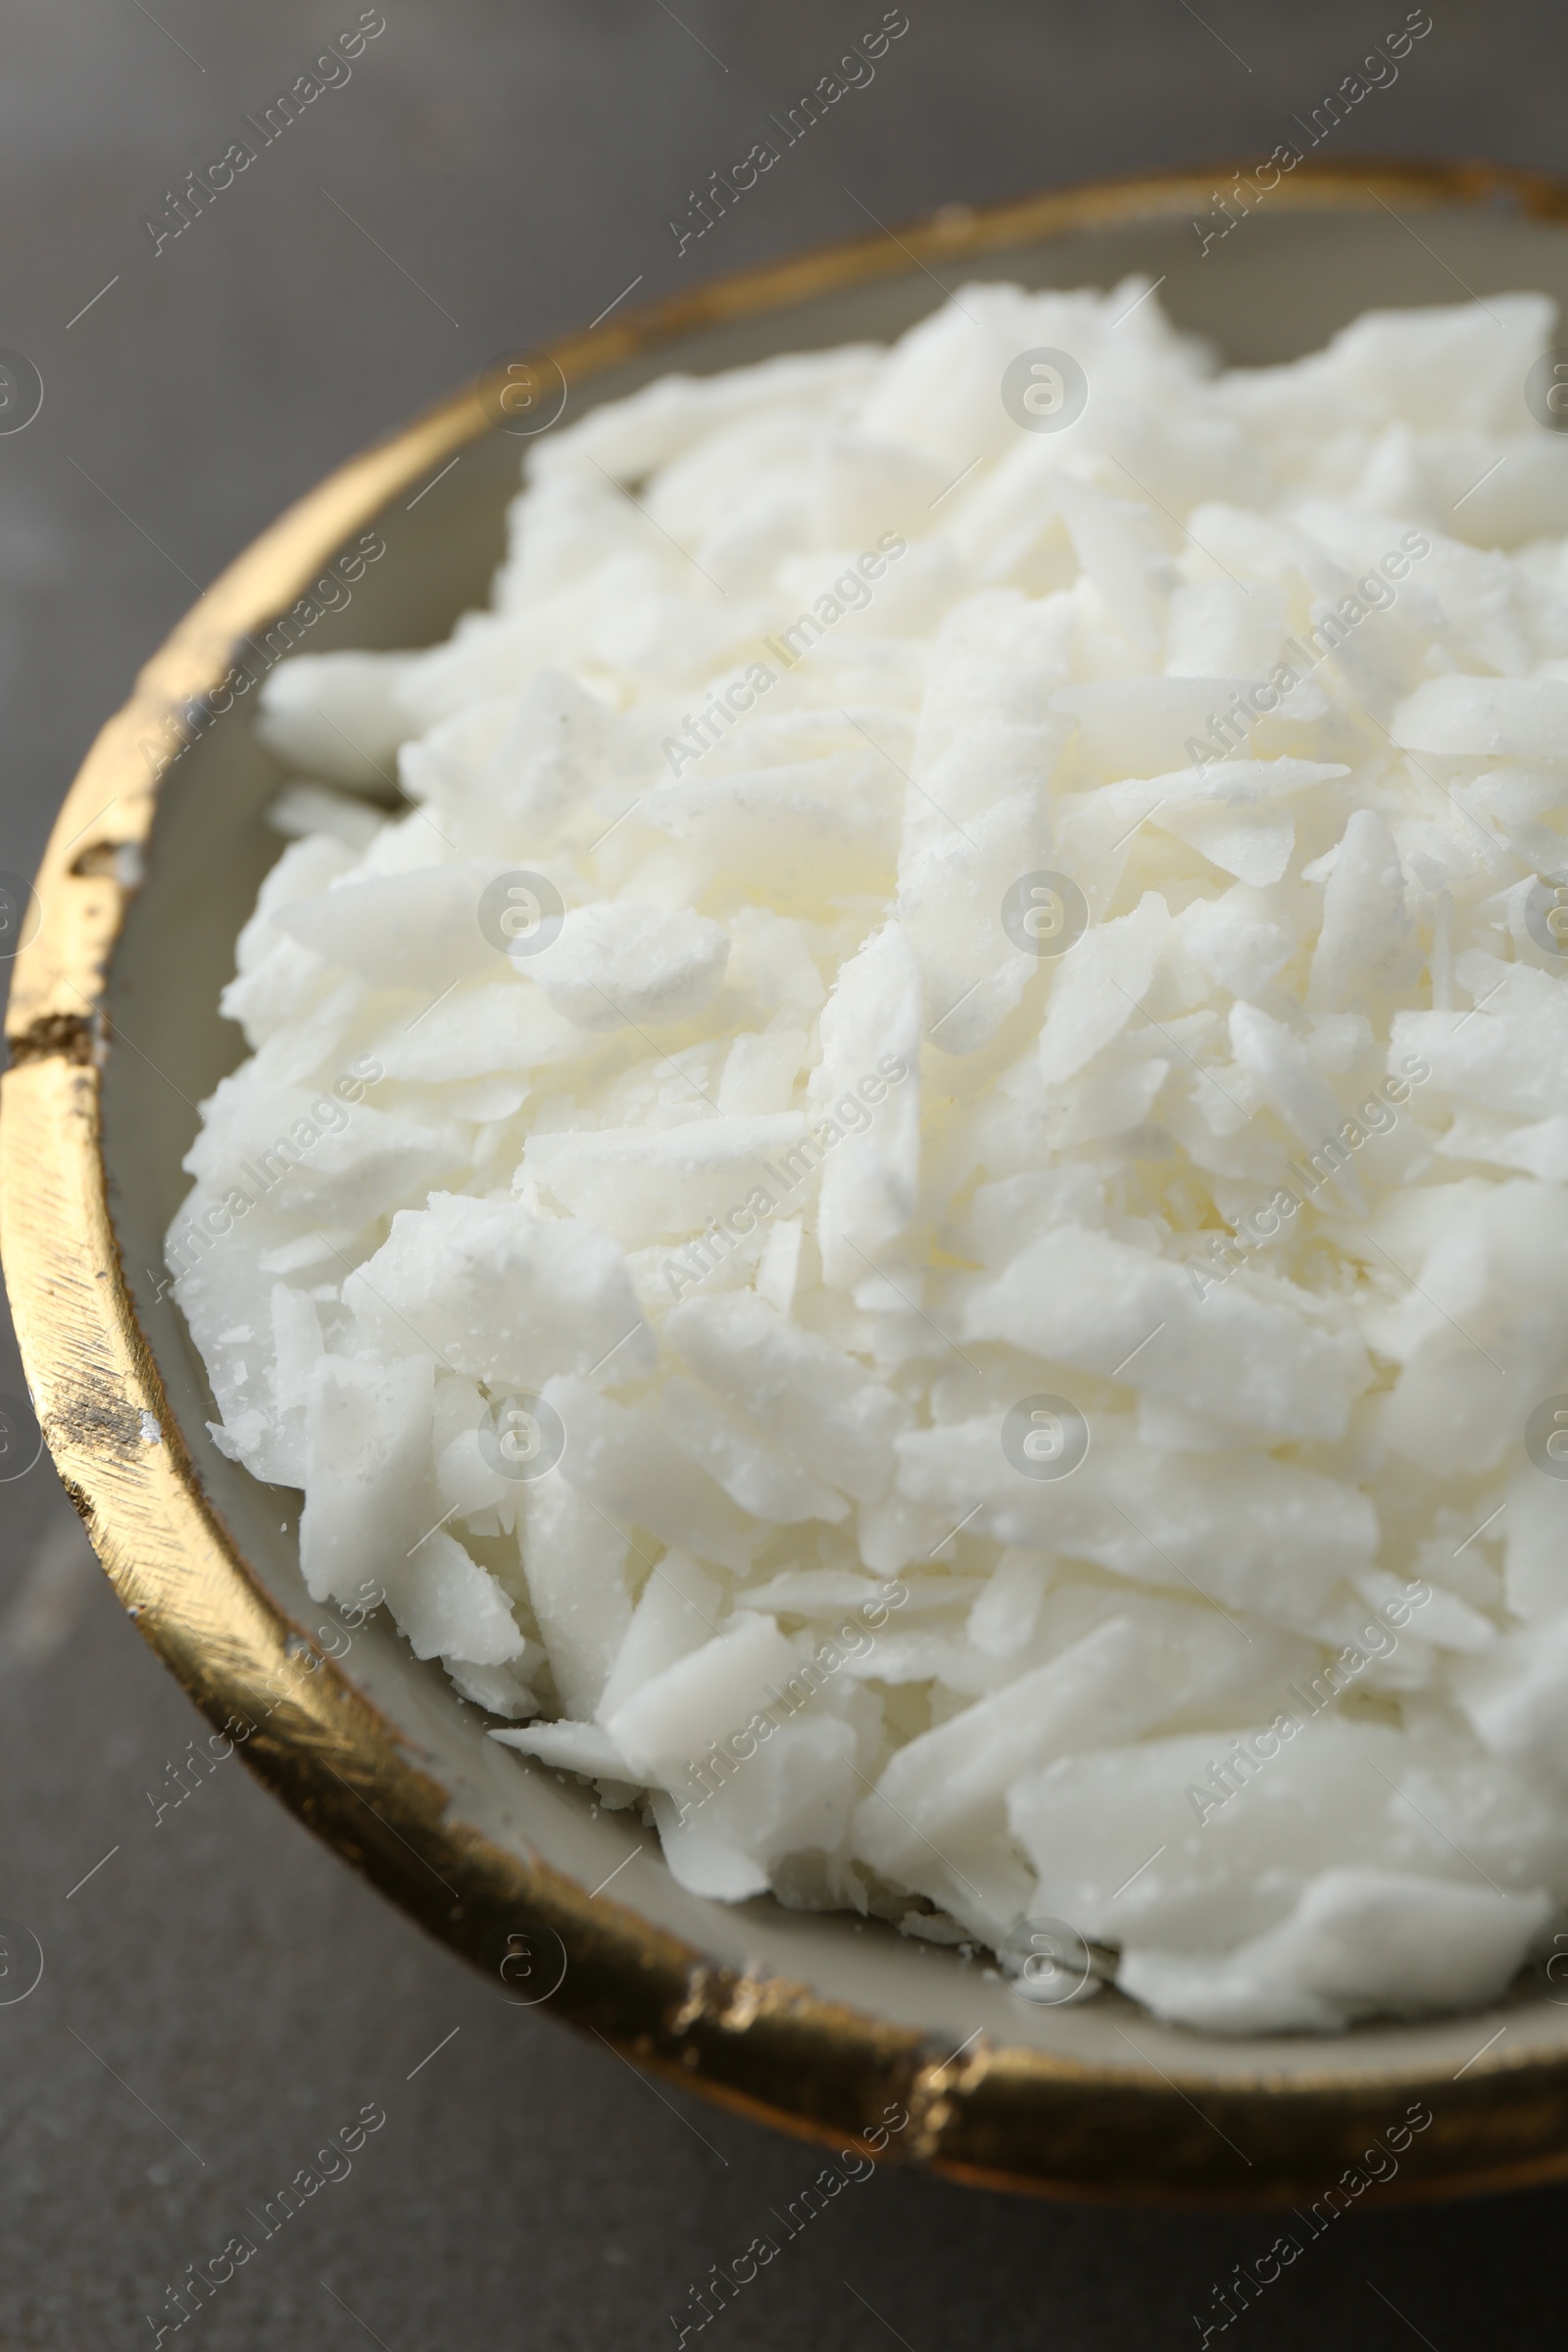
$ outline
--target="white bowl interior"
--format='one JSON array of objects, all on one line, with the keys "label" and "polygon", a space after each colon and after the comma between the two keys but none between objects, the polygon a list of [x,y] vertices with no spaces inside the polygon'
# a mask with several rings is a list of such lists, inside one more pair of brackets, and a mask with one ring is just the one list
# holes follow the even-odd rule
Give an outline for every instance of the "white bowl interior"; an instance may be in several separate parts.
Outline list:
[{"label": "white bowl interior", "polygon": [[[282,770],[255,740],[241,704],[167,771],[142,887],[115,956],[109,997],[115,1026],[136,1050],[111,1053],[105,1080],[105,1129],[113,1213],[130,1288],[174,1411],[216,1508],[262,1583],[304,1627],[317,1621],[297,1569],[297,1494],[260,1486],[217,1450],[205,1427],[216,1408],[181,1317],[158,1288],[163,1234],[188,1184],[179,1164],[196,1129],[191,1108],[243,1054],[241,1036],[216,1010],[238,930],[281,843],[261,821]],[[998,2042],[1026,2043],[1097,2066],[1130,2062],[1118,2026],[1160,2067],[1200,2061],[1206,2075],[1303,2074],[1324,2064],[1323,2044],[1283,2039],[1200,2043],[1110,1995],[1069,2009],[1022,2003],[979,1964],[842,1914],[803,1915],[763,1898],[733,1907],[697,1899],[676,1886],[634,1814],[590,1816],[590,1790],[487,1740],[483,1715],[460,1701],[437,1662],[422,1666],[379,1620],[356,1638],[344,1670],[403,1732],[419,1761],[452,1792],[451,1816],[524,1856],[535,1854],[593,1888],[637,1846],[642,1854],[617,1876],[612,1895],[726,1966],[760,1965],[884,2019],[962,2042],[983,2026]],[[939,268],[946,285],[987,277],[1042,286],[1108,285],[1135,269],[1162,281],[1159,297],[1179,323],[1211,337],[1229,362],[1263,363],[1299,355],[1365,309],[1438,303],[1538,287],[1568,303],[1568,233],[1506,207],[1402,206],[1420,236],[1369,198],[1363,208],[1260,212],[1204,258],[1186,213],[1149,216]],[[498,434],[468,450],[438,491],[408,512],[402,499],[376,519],[389,553],[355,588],[352,605],[311,630],[308,649],[418,645],[442,639],[462,610],[483,603],[501,550],[503,510],[529,443]],[[895,335],[943,299],[931,276],[912,269],[898,277],[692,333],[572,390],[568,417],[675,368],[702,374],[790,350]],[[1458,2066],[1485,2036],[1472,2017],[1360,2030],[1333,2048],[1338,2064]],[[1568,2020],[1537,1981],[1509,2002],[1511,2057],[1564,2047]]]}]

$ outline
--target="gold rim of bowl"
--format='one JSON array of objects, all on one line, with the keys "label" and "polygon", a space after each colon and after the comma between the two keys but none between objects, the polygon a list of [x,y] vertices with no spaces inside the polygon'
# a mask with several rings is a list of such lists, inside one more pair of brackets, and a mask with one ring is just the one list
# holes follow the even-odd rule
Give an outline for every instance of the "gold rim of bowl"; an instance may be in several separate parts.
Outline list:
[{"label": "gold rim of bowl", "polygon": [[[806,1984],[724,1969],[635,1911],[446,1818],[447,1790],[413,1761],[398,1729],[330,1661],[300,1675],[242,1749],[254,1769],[330,1846],[443,1941],[476,1962],[489,1937],[521,1917],[562,1936],[570,1967],[552,2007],[634,2060],[724,2104],[814,2140],[840,2143],[894,2101],[909,2114],[888,2156],[972,2183],[1057,2196],[1177,2204],[1283,2204],[1317,2196],[1413,2101],[1436,2119],[1404,2153],[1392,2195],[1451,2195],[1568,2174],[1568,2028],[1558,2049],[1484,2055],[1457,2080],[1429,2062],[1349,2065],[1330,2040],[1287,2064],[1217,2063],[1210,2043],[1165,2072],[1132,2053],[1114,2069],[985,2037],[952,2058],[929,2035],[823,1998]],[[105,1010],[110,968],[128,900],[116,854],[147,841],[159,790],[144,752],[222,681],[240,641],[284,612],[337,550],[390,502],[494,427],[472,382],[344,465],[288,511],[221,574],[142,669],[129,702],[100,731],[61,810],[35,883],[46,919],[16,958],[6,1026],[13,1061],[0,1086],[0,1249],[30,1394],[57,1468],[125,1609],[212,1723],[262,1709],[304,1637],[254,1575],[212,1505],[171,1408],[120,1262],[102,1139],[102,1071],[118,1047]],[[1037,240],[1201,211],[1230,168],[1150,176],[963,208],[708,283],[553,343],[551,353],[573,383],[706,326]],[[1495,206],[1547,222],[1568,220],[1568,182],[1480,164],[1308,163],[1270,192],[1278,209],[1349,212],[1373,204]],[[143,1442],[149,1414],[164,1442]]]}]

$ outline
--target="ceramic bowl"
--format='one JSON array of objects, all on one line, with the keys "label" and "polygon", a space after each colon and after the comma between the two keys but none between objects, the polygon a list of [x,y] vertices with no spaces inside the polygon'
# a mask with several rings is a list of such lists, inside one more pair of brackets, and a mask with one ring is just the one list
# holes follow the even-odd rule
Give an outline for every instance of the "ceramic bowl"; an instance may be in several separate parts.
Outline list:
[{"label": "ceramic bowl", "polygon": [[[1314,2037],[1217,2040],[1161,2025],[1112,1991],[1072,2006],[1026,2003],[981,1964],[851,1917],[705,1901],[677,1886],[636,1816],[593,1810],[589,1790],[490,1741],[483,1717],[376,1617],[348,1636],[310,1604],[298,1572],[294,1497],[255,1484],[214,1446],[205,1375],[158,1270],[200,1103],[242,1048],[216,1008],[238,931],[278,845],[262,816],[280,777],[226,679],[238,661],[259,674],[267,632],[351,540],[373,527],[387,552],[305,637],[311,649],[432,643],[486,594],[526,441],[492,373],[354,460],[291,510],[220,578],[141,673],[129,704],[103,728],[64,807],[36,883],[36,931],[16,958],[0,1116],[0,1247],[33,1400],[56,1462],[124,1606],[216,1727],[243,1728],[247,1761],[334,1848],[434,1935],[496,1977],[499,1997],[536,2002],[650,2068],[786,2129],[839,2142],[902,2112],[886,2158],[995,2185],[1098,2198],[1311,2203],[1375,2141],[1407,2132],[1388,2194],[1451,2193],[1568,2173],[1568,2000],[1541,1975],[1488,2013]],[[704,373],[783,351],[896,335],[971,273],[1070,288],[1147,270],[1176,321],[1210,336],[1232,362],[1277,362],[1314,347],[1357,313],[1538,286],[1568,300],[1568,189],[1480,167],[1312,167],[1306,163],[1220,241],[1202,242],[1225,172],[1056,192],[983,212],[963,210],[703,287],[557,343],[532,385],[565,384],[567,417],[675,368]]]}]

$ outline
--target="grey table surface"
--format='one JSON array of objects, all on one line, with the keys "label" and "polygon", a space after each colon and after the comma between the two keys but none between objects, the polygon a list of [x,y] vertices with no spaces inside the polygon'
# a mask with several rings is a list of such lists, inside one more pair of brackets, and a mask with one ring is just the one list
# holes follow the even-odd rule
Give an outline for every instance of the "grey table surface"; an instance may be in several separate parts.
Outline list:
[{"label": "grey table surface", "polygon": [[[664,223],[697,178],[730,157],[882,13],[808,0],[770,10],[701,0],[383,0],[386,26],[336,88],[175,244],[154,257],[140,220],[359,12],[279,1],[12,0],[0,22],[0,343],[28,353],[47,387],[36,423],[0,443],[0,867],[28,870],[89,738],[203,580],[327,467],[500,350],[586,320],[640,274],[647,294],[936,205],[1156,167],[1261,155],[1404,14],[1402,0],[1208,1],[906,0],[911,25],[875,74],[710,237],[678,258]],[[28,1924],[46,1955],[37,1990],[0,2011],[0,2346],[15,2352],[100,2352],[156,2340],[170,2283],[214,2253],[367,2102],[387,2122],[189,2325],[213,2352],[673,2344],[692,2284],[738,2254],[818,2169],[812,2150],[649,2084],[612,2053],[495,1995],[347,1872],[232,1762],[162,1818],[153,1811],[197,1718],[112,1599],[46,1463],[0,1494],[0,1911]],[[1192,2341],[1214,2281],[1269,2245],[1267,2219],[1055,2208],[889,2173],[846,2191],[725,2313],[710,2340],[760,2347],[1143,2346]],[[1545,2190],[1433,2210],[1368,2205],[1314,2246],[1239,2324],[1255,2345],[1546,2343],[1568,2286],[1568,2191]],[[1547,5],[1433,0],[1434,30],[1350,126],[1360,149],[1568,169],[1568,21]],[[0,1337],[0,1393],[19,1384],[9,1331]]]}]

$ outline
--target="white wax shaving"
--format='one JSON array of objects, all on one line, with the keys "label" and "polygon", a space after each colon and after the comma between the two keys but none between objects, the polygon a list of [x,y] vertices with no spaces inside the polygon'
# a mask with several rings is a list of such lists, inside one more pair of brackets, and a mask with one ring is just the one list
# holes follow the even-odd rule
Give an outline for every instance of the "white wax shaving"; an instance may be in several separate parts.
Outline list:
[{"label": "white wax shaving", "polygon": [[[1064,1925],[1136,2000],[1210,2033],[1314,2030],[1492,2000],[1549,1939],[1568,1897],[1568,446],[1533,420],[1523,387],[1554,325],[1544,297],[1367,318],[1293,367],[1221,372],[1134,279],[1103,296],[975,285],[886,352],[866,345],[653,386],[532,444],[492,606],[429,652],[296,656],[262,690],[262,734],[290,772],[274,820],[291,843],[268,879],[223,1002],[252,1054],[206,1105],[168,1256],[217,1400],[216,1442],[259,1478],[303,1489],[302,1567],[317,1599],[382,1592],[401,1630],[518,1749],[651,1810],[675,1877],[702,1895],[850,1909],[1013,1954]],[[1015,362],[1068,353],[1089,393],[1065,423],[1005,391]],[[395,759],[406,802],[391,814],[364,798]]]}]

